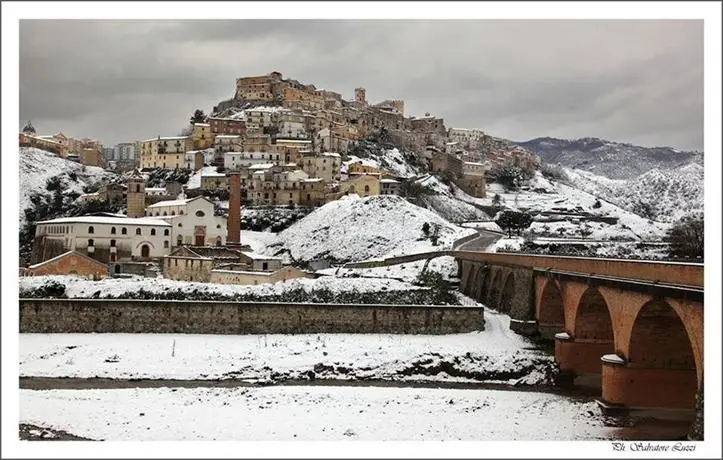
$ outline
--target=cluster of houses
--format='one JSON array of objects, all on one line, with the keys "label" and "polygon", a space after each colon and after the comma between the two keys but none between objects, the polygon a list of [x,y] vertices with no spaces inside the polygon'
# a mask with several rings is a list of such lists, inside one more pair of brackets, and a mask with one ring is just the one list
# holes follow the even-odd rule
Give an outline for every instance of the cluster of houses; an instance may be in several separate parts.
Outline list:
[{"label": "cluster of houses", "polygon": [[[405,145],[421,154],[432,172],[449,174],[463,190],[476,197],[485,197],[485,174],[490,167],[512,157],[517,165],[530,160],[524,151],[510,157],[508,146],[478,130],[446,129],[443,120],[428,115],[420,118],[404,116],[404,101],[390,99],[374,105],[367,102],[365,88],[355,88],[353,101],[344,100],[340,94],[284,78],[277,71],[267,75],[238,78],[234,99],[220,103],[203,123],[195,123],[185,136],[158,137],[105,149],[98,141],[70,139],[61,133],[54,136],[37,136],[30,122],[20,134],[20,145],[38,147],[87,165],[136,167],[125,184],[108,184],[95,193],[81,196],[81,200],[127,201],[127,216],[103,213],[38,222],[30,266],[22,270],[24,275],[73,274],[95,278],[131,274],[148,274],[151,268],[160,265],[166,277],[176,280],[254,284],[308,276],[305,272],[283,265],[281,259],[254,254],[240,242],[240,208],[244,205],[288,205],[317,206],[349,194],[364,196],[400,194],[404,180],[381,167],[376,161],[352,156],[354,145],[371,132],[382,132],[397,145]],[[213,202],[203,196],[187,199],[181,184],[170,182],[159,188],[147,188],[141,170],[153,168],[199,170],[201,191],[225,191],[229,192],[229,218],[215,215]],[[483,163],[478,152],[488,151]]]},{"label": "cluster of houses", "polygon": [[[254,254],[248,245],[241,244],[238,211],[234,220],[215,215],[213,202],[202,196],[198,197],[159,201],[148,204],[144,176],[137,170],[130,175],[124,188],[128,215],[106,213],[53,219],[37,223],[30,265],[20,271],[22,276],[57,275],[75,275],[95,279],[111,276],[136,275],[153,276],[160,264],[165,278],[188,281],[242,284],[258,284],[308,276],[306,272],[283,264],[281,258]],[[230,241],[228,235],[235,235]]]}]

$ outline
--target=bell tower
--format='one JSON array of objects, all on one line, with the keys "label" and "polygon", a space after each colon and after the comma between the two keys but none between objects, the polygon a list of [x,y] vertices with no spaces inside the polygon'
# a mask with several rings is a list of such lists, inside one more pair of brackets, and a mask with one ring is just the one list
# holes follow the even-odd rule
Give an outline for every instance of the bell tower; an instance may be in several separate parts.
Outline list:
[{"label": "bell tower", "polygon": [[127,216],[131,218],[145,217],[145,180],[139,170],[135,169],[132,174],[128,179],[127,188]]}]

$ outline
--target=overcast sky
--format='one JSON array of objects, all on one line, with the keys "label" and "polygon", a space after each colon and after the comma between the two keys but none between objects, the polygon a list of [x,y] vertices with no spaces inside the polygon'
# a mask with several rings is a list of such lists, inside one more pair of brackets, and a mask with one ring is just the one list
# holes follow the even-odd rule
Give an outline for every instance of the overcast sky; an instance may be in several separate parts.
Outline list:
[{"label": "overcast sky", "polygon": [[217,102],[233,97],[236,77],[265,74],[277,69],[286,77],[339,92],[351,100],[355,86],[366,87],[367,100],[404,99],[406,115],[420,116],[427,112],[445,119],[447,127],[479,128],[492,135],[520,141],[543,136],[567,138],[597,137],[649,146],[666,145],[684,149],[703,149],[703,21],[470,21],[246,20],[196,21],[22,20],[20,26],[20,126],[31,119],[39,134],[64,133],[71,136],[96,138],[106,145],[179,133],[196,107],[208,113]]}]

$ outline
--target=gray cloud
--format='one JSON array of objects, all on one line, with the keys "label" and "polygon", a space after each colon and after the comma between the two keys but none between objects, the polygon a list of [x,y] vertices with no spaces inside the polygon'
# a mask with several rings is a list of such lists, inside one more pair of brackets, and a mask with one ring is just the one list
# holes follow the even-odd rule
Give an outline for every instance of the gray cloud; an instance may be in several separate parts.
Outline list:
[{"label": "gray cloud", "polygon": [[287,77],[339,92],[350,99],[356,86],[365,86],[369,100],[405,99],[408,115],[423,115],[426,111],[444,118],[448,126],[481,128],[492,135],[520,140],[546,135],[570,138],[592,136],[645,145],[667,145],[690,149],[703,148],[703,21],[576,21],[388,20],[210,20],[204,21],[22,20],[20,24],[20,125],[30,118],[42,133],[62,132],[79,137],[94,137],[107,144],[179,133],[195,107],[207,111],[234,92],[235,77],[279,71]]}]

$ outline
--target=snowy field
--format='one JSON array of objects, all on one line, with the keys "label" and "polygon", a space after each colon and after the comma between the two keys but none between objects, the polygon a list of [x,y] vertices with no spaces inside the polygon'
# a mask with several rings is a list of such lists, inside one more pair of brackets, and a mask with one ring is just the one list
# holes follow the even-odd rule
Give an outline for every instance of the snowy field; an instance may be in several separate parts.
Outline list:
[{"label": "snowy field", "polygon": [[[429,381],[481,381],[511,384],[549,384],[553,371],[553,357],[541,351],[529,349],[533,343],[509,330],[509,317],[490,311],[485,311],[485,330],[466,334],[431,335],[352,334],[258,335],[122,334],[20,334],[19,361],[21,376],[47,377],[181,379],[224,379],[273,380],[306,379],[312,371],[316,379],[381,379]],[[453,376],[440,369],[441,365],[445,367]]]},{"label": "snowy field", "polygon": [[[383,278],[394,279],[410,283],[414,281],[424,268],[427,260],[422,260],[404,264],[400,264],[373,268],[346,268],[342,267],[319,270],[316,273],[323,275],[332,276],[339,278]],[[450,256],[443,256],[430,260],[426,271],[434,271],[442,274],[445,279],[455,278],[457,275],[458,267],[454,258]]]},{"label": "snowy field", "polygon": [[594,440],[614,438],[615,428],[605,428],[600,420],[600,412],[595,402],[571,400],[567,397],[547,394],[507,391],[481,390],[338,387],[281,387],[259,388],[177,388],[90,390],[20,390],[20,422],[62,430],[91,439],[113,441],[231,440],[242,441],[332,441],[355,440],[372,441]]}]

